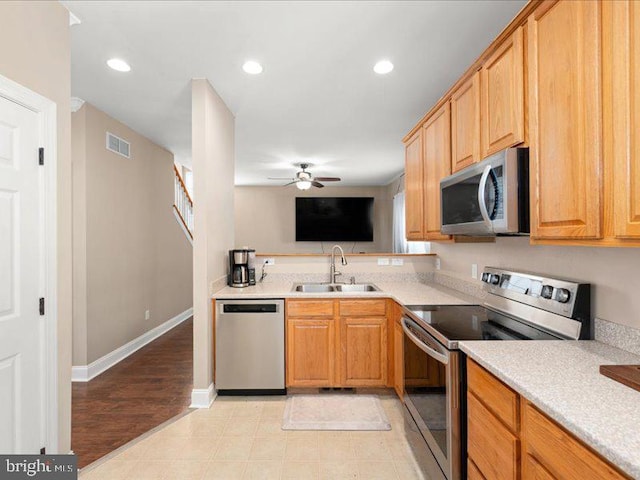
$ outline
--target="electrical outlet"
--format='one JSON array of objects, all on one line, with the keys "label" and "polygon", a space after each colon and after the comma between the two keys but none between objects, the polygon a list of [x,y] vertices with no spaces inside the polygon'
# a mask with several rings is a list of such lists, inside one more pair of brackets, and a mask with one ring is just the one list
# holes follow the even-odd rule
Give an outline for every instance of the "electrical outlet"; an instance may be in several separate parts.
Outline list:
[{"label": "electrical outlet", "polygon": [[392,258],[392,265],[395,266],[402,266],[404,262],[402,258]]},{"label": "electrical outlet", "polygon": [[275,265],[275,258],[271,257],[267,258],[265,258],[263,263],[266,265]]},{"label": "electrical outlet", "polygon": [[477,279],[478,277],[478,265],[474,263],[471,267],[471,275],[473,279]]},{"label": "electrical outlet", "polygon": [[440,258],[436,258],[435,260],[435,264],[436,270],[440,270],[441,268],[441,262]]},{"label": "electrical outlet", "polygon": [[388,266],[389,264],[389,258],[378,258],[377,261],[378,266]]},{"label": "electrical outlet", "polygon": [[150,310],[145,310],[145,320],[150,320]]}]

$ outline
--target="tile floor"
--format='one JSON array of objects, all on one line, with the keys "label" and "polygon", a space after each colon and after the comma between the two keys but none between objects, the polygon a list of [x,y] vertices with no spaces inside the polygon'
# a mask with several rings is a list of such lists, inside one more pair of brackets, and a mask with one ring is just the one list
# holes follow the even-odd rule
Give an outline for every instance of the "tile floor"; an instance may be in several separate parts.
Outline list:
[{"label": "tile floor", "polygon": [[214,480],[266,479],[324,480],[359,479],[410,480],[423,478],[417,471],[412,453],[404,437],[404,424],[401,403],[394,395],[380,395],[381,400],[392,426],[392,431],[369,432],[321,431],[282,431],[281,426],[286,397],[218,397],[209,409],[196,410],[124,449],[111,458],[82,472],[80,478],[84,480],[143,480],[147,479]]}]

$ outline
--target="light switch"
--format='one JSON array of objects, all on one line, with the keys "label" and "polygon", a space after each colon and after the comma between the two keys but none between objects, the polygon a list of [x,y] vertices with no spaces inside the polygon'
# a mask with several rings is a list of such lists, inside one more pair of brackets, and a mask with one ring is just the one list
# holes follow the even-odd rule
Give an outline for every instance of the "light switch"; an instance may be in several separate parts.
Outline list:
[{"label": "light switch", "polygon": [[389,258],[378,258],[377,262],[378,266],[388,266],[389,264]]},{"label": "light switch", "polygon": [[402,266],[404,262],[402,258],[392,258],[392,265],[395,266]]}]

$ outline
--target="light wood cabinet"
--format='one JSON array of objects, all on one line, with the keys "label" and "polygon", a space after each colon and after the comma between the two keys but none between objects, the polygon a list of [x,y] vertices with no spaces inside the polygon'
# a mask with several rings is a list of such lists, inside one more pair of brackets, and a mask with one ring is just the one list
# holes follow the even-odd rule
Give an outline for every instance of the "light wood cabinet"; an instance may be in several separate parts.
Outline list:
[{"label": "light wood cabinet", "polygon": [[480,75],[477,71],[469,80],[464,83],[452,94],[450,102],[451,108],[451,171],[456,172],[480,160]]},{"label": "light wood cabinet", "polygon": [[394,381],[393,385],[396,393],[401,400],[403,400],[404,392],[403,346],[404,336],[402,327],[400,323],[396,321],[393,327],[394,357],[393,361],[394,365]]},{"label": "light wood cabinet", "polygon": [[481,158],[484,158],[503,149],[523,143],[525,139],[524,68],[524,27],[518,27],[515,32],[494,51],[483,64],[480,74],[481,98],[481,139],[482,151]]},{"label": "light wood cabinet", "polygon": [[450,236],[441,234],[441,204],[440,181],[451,173],[451,147],[450,136],[451,128],[449,103],[445,105],[426,121],[423,127],[424,169],[424,182],[426,206],[424,210],[424,240],[450,240]]},{"label": "light wood cabinet", "polygon": [[405,220],[406,238],[409,240],[424,240],[424,174],[423,156],[422,131],[418,130],[411,139],[408,140],[405,146]]},{"label": "light wood cabinet", "polygon": [[341,330],[341,385],[350,387],[363,386],[385,386],[387,378],[387,317],[364,317],[362,318],[342,318],[340,322]]},{"label": "light wood cabinet", "polygon": [[528,19],[528,59],[530,134],[531,210],[531,237],[538,239],[569,238],[593,239],[602,238],[602,192],[603,182],[601,78],[602,70],[600,50],[601,28],[601,2],[547,1],[541,4]]},{"label": "light wood cabinet", "polygon": [[335,385],[335,369],[336,347],[335,319],[316,319],[288,318],[287,323],[286,360],[287,358],[286,379],[287,386],[312,387],[329,387]]},{"label": "light wood cabinet", "polygon": [[640,84],[640,4],[632,0],[625,0],[607,3],[606,8],[611,8],[612,20],[612,91],[613,117],[613,167],[611,188],[614,199],[614,218],[613,235],[619,239],[640,239],[640,96],[637,89]]},{"label": "light wood cabinet", "polygon": [[388,378],[388,354],[387,299],[293,299],[287,301],[286,383],[288,387],[325,387],[386,386]]},{"label": "light wood cabinet", "polygon": [[469,478],[542,480],[559,479],[623,479],[627,477],[526,400],[474,362],[467,359],[468,460]]},{"label": "light wood cabinet", "polygon": [[528,402],[524,409],[523,425],[524,447],[526,454],[524,478],[550,478],[579,480],[584,479],[623,479],[628,477],[622,475],[613,467],[585,446]]},{"label": "light wood cabinet", "polygon": [[514,480],[520,477],[520,439],[510,431],[471,391],[467,396],[468,430],[468,456],[485,478],[492,479]]}]

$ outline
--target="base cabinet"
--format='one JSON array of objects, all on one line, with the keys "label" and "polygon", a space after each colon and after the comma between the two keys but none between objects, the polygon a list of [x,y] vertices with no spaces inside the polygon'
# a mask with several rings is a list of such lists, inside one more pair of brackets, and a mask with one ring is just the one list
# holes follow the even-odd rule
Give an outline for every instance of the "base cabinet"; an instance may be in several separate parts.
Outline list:
[{"label": "base cabinet", "polygon": [[286,382],[288,387],[381,387],[387,385],[388,376],[387,299],[305,299],[287,300]]},{"label": "base cabinet", "polygon": [[287,323],[287,356],[286,383],[290,386],[329,387],[335,383],[335,323],[333,319],[318,319],[288,318]]},{"label": "base cabinet", "polygon": [[598,479],[608,479],[617,480],[629,478],[540,411],[533,405],[473,361],[467,359],[468,383],[467,401],[468,405],[468,479],[497,479],[556,480],[573,479],[577,480]]}]

